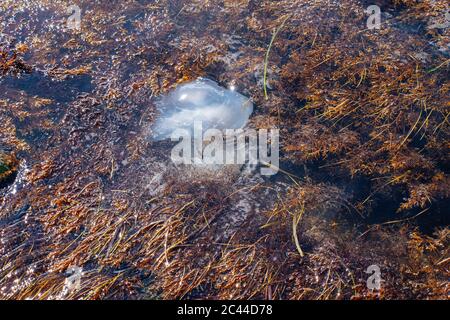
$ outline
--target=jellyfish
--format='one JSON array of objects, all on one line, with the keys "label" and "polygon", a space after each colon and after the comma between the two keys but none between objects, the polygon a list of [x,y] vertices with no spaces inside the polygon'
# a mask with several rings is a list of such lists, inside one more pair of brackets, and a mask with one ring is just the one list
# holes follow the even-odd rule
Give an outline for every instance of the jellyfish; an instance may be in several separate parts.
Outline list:
[{"label": "jellyfish", "polygon": [[171,138],[171,134],[178,129],[186,130],[192,134],[194,122],[201,122],[203,131],[210,129],[226,130],[227,129],[239,129],[244,127],[253,111],[253,104],[250,99],[235,91],[234,87],[227,89],[220,86],[214,81],[204,78],[198,78],[197,80],[180,85],[166,95],[162,96],[156,101],[156,105],[159,115],[151,128],[153,140],[159,141]]}]

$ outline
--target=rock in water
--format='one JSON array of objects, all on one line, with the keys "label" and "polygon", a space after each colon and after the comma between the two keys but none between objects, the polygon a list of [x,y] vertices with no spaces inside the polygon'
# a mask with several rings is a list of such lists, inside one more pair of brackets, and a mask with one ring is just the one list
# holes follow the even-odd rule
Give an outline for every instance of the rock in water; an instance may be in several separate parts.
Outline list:
[{"label": "rock in water", "polygon": [[12,182],[13,182],[15,176],[16,176],[18,168],[18,161],[15,156],[4,152],[0,150],[0,188],[6,187],[6,186]]},{"label": "rock in water", "polygon": [[213,81],[208,79],[200,78],[192,82],[180,85],[173,91],[166,95],[161,97],[156,103],[159,115],[152,127],[152,135],[153,139],[158,141],[166,139],[170,139],[171,134],[178,129],[185,129],[192,133],[193,129],[194,121],[202,121],[202,126],[204,131],[212,128],[222,130],[243,128],[246,124],[253,110],[253,103],[246,97],[232,90],[226,89],[218,85]]}]

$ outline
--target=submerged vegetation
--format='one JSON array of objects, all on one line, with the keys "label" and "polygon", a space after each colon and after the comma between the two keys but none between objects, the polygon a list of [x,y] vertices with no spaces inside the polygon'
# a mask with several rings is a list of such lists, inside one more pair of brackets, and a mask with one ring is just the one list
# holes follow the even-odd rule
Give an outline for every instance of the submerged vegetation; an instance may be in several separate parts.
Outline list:
[{"label": "submerged vegetation", "polygon": [[[449,230],[448,226],[449,170],[449,29],[429,27],[444,20],[447,1],[378,0],[384,16],[381,30],[366,29],[366,1],[287,1],[255,0],[135,1],[78,1],[82,11],[81,31],[65,29],[67,1],[30,1],[4,0],[0,6],[0,142],[30,166],[14,194],[0,188],[0,298],[5,299],[181,299],[204,298],[233,299],[447,299],[449,291]],[[232,83],[239,92],[252,99],[255,107],[249,125],[253,128],[280,128],[281,147],[280,174],[268,180],[244,168],[205,174],[178,168],[168,161],[167,149],[148,138],[149,129],[158,115],[153,98],[202,75],[227,87]],[[384,285],[378,292],[366,288],[366,268],[379,264]],[[84,269],[79,288],[65,289],[66,270],[74,265]]]},{"label": "submerged vegetation", "polygon": [[12,180],[18,169],[18,162],[14,155],[10,155],[6,153],[5,153],[0,150],[0,187],[6,186],[6,184]]}]

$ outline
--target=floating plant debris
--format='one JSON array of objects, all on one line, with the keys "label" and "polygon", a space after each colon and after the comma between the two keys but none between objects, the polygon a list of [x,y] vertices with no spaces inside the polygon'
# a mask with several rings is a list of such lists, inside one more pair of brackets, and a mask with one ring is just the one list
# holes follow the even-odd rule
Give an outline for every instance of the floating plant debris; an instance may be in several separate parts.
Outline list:
[{"label": "floating plant debris", "polygon": [[[12,52],[0,47],[0,75],[4,75],[9,72],[16,73],[31,73],[32,68],[25,63],[19,58],[18,58],[16,50],[13,50]],[[26,46],[22,46],[17,49],[18,52],[23,52],[27,50]]]},{"label": "floating plant debris", "polygon": [[172,132],[178,129],[185,129],[192,132],[194,121],[201,121],[203,126],[203,130],[213,129],[238,129],[244,127],[253,111],[253,104],[250,99],[233,90],[221,87],[211,80],[200,78],[192,82],[180,85],[175,90],[164,96],[160,97],[156,104],[160,115],[152,127],[153,139],[157,141],[170,138]]}]

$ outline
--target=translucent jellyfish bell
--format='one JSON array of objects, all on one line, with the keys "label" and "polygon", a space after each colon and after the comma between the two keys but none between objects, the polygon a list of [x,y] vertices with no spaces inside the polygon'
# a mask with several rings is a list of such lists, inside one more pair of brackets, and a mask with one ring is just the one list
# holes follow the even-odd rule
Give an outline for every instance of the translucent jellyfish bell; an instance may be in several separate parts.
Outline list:
[{"label": "translucent jellyfish bell", "polygon": [[161,97],[156,103],[159,115],[152,127],[152,135],[153,139],[158,141],[170,138],[172,133],[178,129],[183,129],[188,130],[192,135],[194,125],[194,121],[202,121],[203,131],[214,128],[219,130],[232,129],[239,129],[244,127],[253,111],[253,103],[246,97],[233,90],[226,89],[209,79],[200,78],[192,82],[180,85],[174,90],[168,94]]}]

